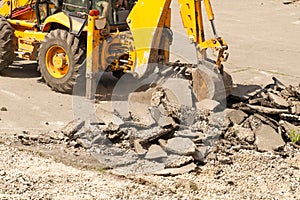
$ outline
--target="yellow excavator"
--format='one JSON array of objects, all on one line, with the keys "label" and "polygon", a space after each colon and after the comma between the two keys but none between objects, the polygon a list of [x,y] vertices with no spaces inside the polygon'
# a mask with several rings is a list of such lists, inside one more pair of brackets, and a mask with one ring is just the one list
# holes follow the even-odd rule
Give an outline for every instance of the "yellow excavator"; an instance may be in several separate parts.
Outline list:
[{"label": "yellow excavator", "polygon": [[[14,60],[16,55],[21,59],[38,60],[38,67],[45,82],[55,91],[66,93],[71,93],[78,76],[86,76],[86,96],[90,99],[94,98],[95,76],[100,71],[111,71],[115,76],[119,77],[126,73],[130,73],[138,79],[157,72],[154,68],[161,65],[170,66],[169,60],[170,56],[170,46],[172,42],[171,19],[171,0],[128,0],[125,7],[120,6],[118,1],[108,0],[110,12],[108,17],[102,15],[103,10],[98,1],[90,0],[0,0],[0,72],[9,66]],[[184,27],[190,42],[194,44],[198,55],[199,65],[210,66],[214,68],[218,81],[225,82],[225,89],[228,93],[231,83],[231,77],[224,72],[222,62],[226,60],[228,56],[226,42],[218,36],[214,24],[214,16],[210,0],[178,0],[180,7],[180,13]],[[210,89],[206,81],[205,75],[200,68],[193,66],[191,72],[194,90],[198,99],[204,98]],[[212,28],[213,38],[206,40],[204,34],[203,15],[205,9]],[[207,58],[206,50],[210,48],[216,50],[217,56],[215,60]],[[86,74],[80,74],[81,70]]]}]

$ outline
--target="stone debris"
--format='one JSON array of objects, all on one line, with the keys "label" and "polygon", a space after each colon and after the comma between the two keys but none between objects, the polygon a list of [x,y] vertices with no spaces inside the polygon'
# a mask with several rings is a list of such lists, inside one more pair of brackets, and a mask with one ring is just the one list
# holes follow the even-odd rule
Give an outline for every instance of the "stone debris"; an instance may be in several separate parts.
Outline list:
[{"label": "stone debris", "polygon": [[211,111],[215,109],[216,107],[220,105],[221,104],[217,101],[209,99],[204,99],[198,102],[196,102],[196,106],[198,110],[207,110]]},{"label": "stone debris", "polygon": [[231,110],[229,109],[227,113],[227,116],[232,123],[240,125],[238,124],[240,124],[249,116],[244,112],[240,110]]},{"label": "stone debris", "polygon": [[[216,107],[220,107],[220,103],[213,100],[205,99],[193,105],[198,108],[176,104],[176,94],[171,95],[170,90],[166,90],[161,87],[151,88],[142,93],[136,92],[129,97],[129,110],[132,122],[124,120],[124,123],[114,128],[107,126],[98,137],[102,138],[98,143],[102,145],[105,137],[110,141],[112,146],[118,146],[125,152],[132,152],[139,156],[139,160],[151,161],[152,165],[164,166],[164,170],[154,173],[163,175],[170,174],[175,174],[192,170],[193,166],[191,163],[197,163],[204,164],[210,160],[214,160],[224,164],[231,164],[232,162],[230,155],[243,149],[263,151],[277,151],[285,145],[289,140],[287,132],[290,132],[291,127],[297,131],[299,127],[298,117],[291,109],[298,106],[300,95],[299,88],[290,86],[288,87],[279,86],[274,83],[268,85],[264,88],[258,89],[250,95],[241,97],[230,96],[228,107],[222,110],[216,111]],[[126,118],[121,115],[121,120]],[[142,106],[144,110],[140,110]],[[110,135],[114,135],[113,139]]]},{"label": "stone debris", "polygon": [[167,168],[174,168],[181,167],[185,165],[194,161],[194,158],[191,156],[184,156],[173,154],[169,154],[171,155],[168,155],[167,159],[164,161],[166,169]]},{"label": "stone debris", "polygon": [[[135,92],[129,96],[129,114],[123,111],[110,113],[99,108],[100,113],[97,117],[104,123],[92,124],[73,121],[57,133],[65,135],[68,139],[64,139],[68,146],[85,148],[106,167],[116,169],[120,173],[148,173],[164,175],[173,175],[190,172],[196,168],[196,164],[205,164],[212,161],[228,165],[233,163],[231,156],[242,150],[270,151],[280,153],[291,140],[290,133],[300,134],[300,117],[298,111],[300,96],[300,88],[291,86],[287,87],[273,83],[246,96],[232,96],[228,98],[227,108],[220,103],[209,99],[194,103],[192,107],[175,103],[176,94],[172,94],[160,86],[148,89],[144,92]],[[51,142],[53,138],[36,138],[23,133],[17,137],[25,145],[30,145],[35,142],[46,143]],[[118,105],[127,106],[124,102]]]},{"label": "stone debris", "polygon": [[271,151],[283,146],[285,143],[280,135],[271,127],[267,125],[262,125],[262,126],[258,128],[255,132],[255,136],[256,138],[255,143],[259,151]]},{"label": "stone debris", "polygon": [[191,155],[195,153],[196,149],[195,150],[195,145],[192,140],[188,138],[179,137],[175,137],[168,140],[166,145],[165,148],[166,150],[179,155]]},{"label": "stone debris", "polygon": [[60,132],[61,132],[66,136],[72,138],[74,135],[76,133],[83,127],[84,123],[85,122],[77,122],[74,120],[70,122],[65,126],[65,127],[60,130]]},{"label": "stone debris", "polygon": [[272,93],[268,93],[270,100],[273,101],[276,106],[280,108],[285,108],[289,107],[289,104],[288,103],[284,98]]},{"label": "stone debris", "polygon": [[145,157],[147,159],[151,159],[155,160],[168,157],[167,153],[163,150],[161,146],[154,144],[150,146],[147,153]]},{"label": "stone debris", "polygon": [[100,123],[108,124],[112,123],[120,126],[121,125],[125,122],[120,118],[114,114],[110,112],[109,112],[106,110],[99,107],[99,108],[96,109],[96,115],[99,122],[100,120]]},{"label": "stone debris", "polygon": [[136,153],[139,154],[144,154],[148,151],[147,150],[143,148],[140,142],[140,140],[134,140],[134,148]]},{"label": "stone debris", "polygon": [[[169,78],[162,86],[164,89],[165,87],[165,93],[166,97],[171,104],[184,105],[182,106],[192,107],[193,105],[192,94],[189,82],[189,80],[183,79],[173,78]],[[177,89],[180,88],[180,90]]]},{"label": "stone debris", "polygon": [[249,143],[253,143],[255,140],[255,135],[253,131],[252,132],[251,128],[245,128],[239,125],[235,124],[234,126],[230,128],[230,131],[234,132],[237,138],[241,141],[245,141]]}]

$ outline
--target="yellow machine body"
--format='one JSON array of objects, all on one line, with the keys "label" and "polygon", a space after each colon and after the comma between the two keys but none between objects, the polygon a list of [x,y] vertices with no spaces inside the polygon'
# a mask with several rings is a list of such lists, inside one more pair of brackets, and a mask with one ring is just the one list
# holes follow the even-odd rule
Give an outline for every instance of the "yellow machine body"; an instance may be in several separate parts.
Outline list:
[{"label": "yellow machine body", "polygon": [[[141,77],[148,69],[148,64],[156,62],[159,56],[155,50],[159,49],[159,44],[163,28],[170,28],[171,14],[170,4],[172,0],[143,0],[141,1],[137,1],[136,4],[130,13],[127,19],[128,24],[133,37],[135,50],[131,52],[131,57],[135,59],[135,65],[130,69]],[[205,49],[212,48],[219,51],[218,59],[216,61],[217,67],[221,67],[221,63],[224,59],[223,53],[227,49],[227,45],[221,37],[217,37],[205,40],[204,33],[202,8],[204,5],[207,15],[209,21],[213,22],[214,16],[211,5],[209,0],[204,0],[203,6],[200,0],[178,0],[180,7],[180,13],[185,30],[186,28],[187,35],[191,42],[196,45],[200,54],[206,59]]]},{"label": "yellow machine body", "polygon": [[[154,73],[149,64],[154,63],[168,63],[169,59],[169,48],[172,38],[168,38],[164,32],[171,29],[171,0],[139,0],[133,1],[133,5],[128,11],[128,15],[124,23],[105,24],[105,18],[95,15],[92,16],[86,13],[87,19],[79,35],[74,36],[87,45],[85,49],[86,65],[86,78],[93,79],[95,74],[100,70],[109,71],[119,71],[132,73],[137,77],[143,77],[145,74]],[[70,17],[65,12],[49,13],[49,10],[55,8],[55,4],[51,3],[43,3],[39,4],[39,14],[37,14],[35,4],[37,0],[2,0],[0,7],[0,15],[4,16],[14,29],[14,33],[17,40],[17,47],[16,52],[18,57],[26,59],[37,59],[38,51],[40,45],[51,31],[58,29],[70,31],[71,29]],[[195,44],[198,54],[204,59],[206,59],[206,48],[213,48],[217,50],[219,54],[215,63],[217,68],[221,69],[221,62],[226,59],[225,50],[227,49],[227,45],[223,39],[217,36],[213,23],[214,19],[214,15],[211,7],[210,0],[178,0],[180,7],[180,13],[184,27],[191,42]],[[204,36],[203,17],[202,7],[206,8],[207,18],[211,23],[215,37],[206,41]],[[59,81],[65,76],[52,76]],[[55,53],[50,53],[46,55],[55,56]],[[65,1],[73,3],[70,0]]]}]

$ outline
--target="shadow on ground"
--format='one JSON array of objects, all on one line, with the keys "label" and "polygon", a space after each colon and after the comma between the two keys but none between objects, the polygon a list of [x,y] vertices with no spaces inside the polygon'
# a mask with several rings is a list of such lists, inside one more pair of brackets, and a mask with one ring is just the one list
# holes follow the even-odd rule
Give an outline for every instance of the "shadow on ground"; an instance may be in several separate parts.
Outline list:
[{"label": "shadow on ground", "polygon": [[37,69],[38,67],[37,63],[32,61],[33,62],[17,60],[10,66],[6,69],[1,72],[1,76],[13,78],[35,78],[40,77],[40,73]]}]

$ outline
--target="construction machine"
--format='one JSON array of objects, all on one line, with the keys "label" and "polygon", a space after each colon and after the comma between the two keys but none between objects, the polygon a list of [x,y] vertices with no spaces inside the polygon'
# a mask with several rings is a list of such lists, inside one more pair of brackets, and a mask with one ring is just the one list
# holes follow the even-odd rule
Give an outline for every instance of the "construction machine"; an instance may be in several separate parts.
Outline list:
[{"label": "construction machine", "polygon": [[[125,9],[119,6],[117,1],[111,0],[106,1],[110,4],[109,16],[102,16],[102,8],[98,6],[98,0],[0,0],[0,72],[8,67],[15,58],[15,54],[18,58],[38,61],[38,67],[45,82],[55,91],[66,93],[71,93],[78,76],[86,76],[86,97],[92,100],[94,96],[96,74],[100,71],[111,71],[116,77],[120,77],[124,74],[129,73],[135,78],[140,79],[159,71],[160,66],[173,66],[169,64],[170,52],[170,46],[172,42],[171,19],[171,0],[128,0]],[[201,69],[197,66],[201,65],[213,67],[219,82],[225,80],[226,92],[231,85],[231,77],[224,72],[222,62],[228,58],[226,51],[228,47],[226,43],[217,33],[214,24],[214,16],[210,0],[178,0],[180,7],[180,13],[184,27],[191,43],[195,44],[199,62],[198,65],[181,65],[185,68],[192,67],[191,74],[195,93],[198,99],[204,98],[211,88],[205,82],[206,78]],[[211,26],[214,37],[206,41],[204,31],[204,8]],[[210,48],[216,50],[217,56],[215,60],[208,59],[206,51]]]}]

